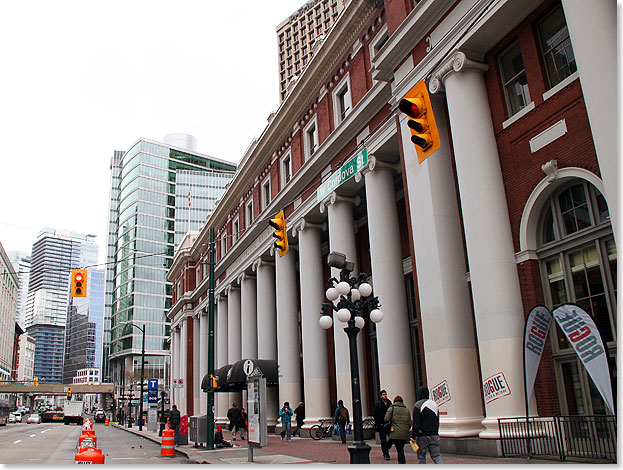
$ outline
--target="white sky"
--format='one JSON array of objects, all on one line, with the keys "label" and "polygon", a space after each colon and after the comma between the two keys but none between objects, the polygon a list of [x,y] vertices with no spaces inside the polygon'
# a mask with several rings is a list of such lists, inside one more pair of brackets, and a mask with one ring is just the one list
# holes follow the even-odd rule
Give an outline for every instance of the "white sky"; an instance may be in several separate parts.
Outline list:
[{"label": "white sky", "polygon": [[0,240],[6,251],[30,251],[36,234],[43,226],[97,235],[101,263],[105,258],[110,170],[110,159],[114,150],[127,150],[140,136],[161,142],[165,134],[181,132],[196,136],[198,152],[237,163],[250,142],[264,130],[269,114],[279,106],[276,26],[303,5],[306,0],[288,0],[219,2],[206,0],[42,1],[0,1],[0,137],[1,141]]}]

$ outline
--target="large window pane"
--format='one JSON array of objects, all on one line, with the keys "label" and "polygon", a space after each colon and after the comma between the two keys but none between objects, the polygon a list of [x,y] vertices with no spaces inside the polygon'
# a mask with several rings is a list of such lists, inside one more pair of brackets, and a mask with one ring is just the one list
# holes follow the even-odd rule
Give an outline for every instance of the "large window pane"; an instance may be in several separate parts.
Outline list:
[{"label": "large window pane", "polygon": [[554,86],[576,71],[577,68],[562,7],[558,6],[539,23],[538,30],[542,51],[550,87]]}]

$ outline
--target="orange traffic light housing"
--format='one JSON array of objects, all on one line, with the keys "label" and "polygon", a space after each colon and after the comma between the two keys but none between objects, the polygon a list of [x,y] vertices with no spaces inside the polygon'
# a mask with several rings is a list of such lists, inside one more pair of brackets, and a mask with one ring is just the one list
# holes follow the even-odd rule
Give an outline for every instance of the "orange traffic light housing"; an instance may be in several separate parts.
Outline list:
[{"label": "orange traffic light housing", "polygon": [[276,238],[274,243],[274,247],[278,249],[280,257],[285,255],[288,251],[288,244],[286,228],[286,220],[283,209],[276,216],[269,221],[269,225],[276,229],[272,236]]},{"label": "orange traffic light housing", "polygon": [[398,109],[408,116],[408,125],[411,131],[411,140],[415,146],[419,163],[421,163],[441,147],[440,139],[427,86],[424,79],[415,85],[405,96],[399,103]]},{"label": "orange traffic light housing", "polygon": [[34,377],[33,381],[33,385],[34,387],[38,387],[38,378],[36,377]]},{"label": "orange traffic light housing", "polygon": [[83,269],[73,269],[71,276],[71,297],[86,297],[87,287],[87,270]]},{"label": "orange traffic light housing", "polygon": [[216,378],[214,375],[210,375],[210,380],[209,385],[210,391],[214,392],[218,387],[218,383]]}]

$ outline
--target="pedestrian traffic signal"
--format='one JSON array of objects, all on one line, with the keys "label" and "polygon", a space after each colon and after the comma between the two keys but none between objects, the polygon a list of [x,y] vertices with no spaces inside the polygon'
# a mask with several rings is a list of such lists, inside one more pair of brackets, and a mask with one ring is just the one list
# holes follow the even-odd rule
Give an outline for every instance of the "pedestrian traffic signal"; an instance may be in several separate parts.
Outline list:
[{"label": "pedestrian traffic signal", "polygon": [[34,377],[33,381],[33,385],[34,387],[38,387],[38,378],[36,377]]},{"label": "pedestrian traffic signal", "polygon": [[425,81],[423,80],[419,82],[400,100],[398,108],[409,117],[408,124],[412,135],[411,140],[415,145],[419,163],[421,163],[433,153],[440,148],[441,144],[429,94]]},{"label": "pedestrian traffic signal", "polygon": [[83,269],[73,269],[71,276],[71,297],[86,297],[87,285],[87,270]]},{"label": "pedestrian traffic signal", "polygon": [[67,387],[67,392],[66,394],[67,400],[71,400],[72,395],[72,391],[71,387]]},{"label": "pedestrian traffic signal", "polygon": [[276,229],[273,235],[276,239],[274,243],[274,247],[278,249],[280,256],[284,256],[288,251],[288,244],[286,228],[286,220],[283,209],[274,218],[269,220],[269,225]]},{"label": "pedestrian traffic signal", "polygon": [[209,389],[212,393],[213,392],[218,388],[218,383],[216,378],[214,375],[210,375],[209,382]]}]

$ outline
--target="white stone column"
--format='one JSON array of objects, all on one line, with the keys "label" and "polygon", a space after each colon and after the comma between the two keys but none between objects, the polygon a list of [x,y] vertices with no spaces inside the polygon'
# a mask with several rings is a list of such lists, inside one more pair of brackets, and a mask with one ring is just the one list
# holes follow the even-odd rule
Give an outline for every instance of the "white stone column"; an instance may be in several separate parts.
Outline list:
[{"label": "white stone column", "polygon": [[[215,369],[219,369],[228,363],[228,301],[224,292],[216,297],[217,304],[216,319],[215,344],[216,354]],[[226,415],[229,408],[229,401],[227,393],[215,393],[215,398],[216,416],[217,422],[221,424],[227,421]]]},{"label": "white stone column", "polygon": [[404,155],[406,177],[416,258],[417,282],[425,358],[427,382],[430,388],[438,386],[449,399],[440,406],[440,411],[448,413],[440,416],[440,435],[444,437],[460,437],[478,435],[482,428],[481,386],[478,379],[478,363],[468,282],[465,277],[466,268],[460,219],[453,174],[451,148],[447,130],[447,119],[444,99],[438,95],[431,95],[433,109],[442,144],[441,148],[431,157],[419,165],[406,118],[401,119],[402,148]]},{"label": "white stone column", "polygon": [[204,415],[207,411],[207,395],[201,388],[201,384],[208,371],[208,331],[209,327],[208,322],[207,306],[200,311],[199,321],[200,319],[199,338],[200,345],[199,350],[199,387],[200,405],[197,412]]},{"label": "white stone column", "polygon": [[[228,307],[228,364],[234,364],[242,359],[241,354],[241,296],[240,287],[231,285],[227,289]],[[228,409],[233,402],[240,406],[241,400],[241,393],[237,392],[228,393]]]},{"label": "white stone column", "polygon": [[200,404],[200,399],[202,395],[201,389],[200,366],[200,345],[201,341],[200,330],[200,320],[201,312],[197,312],[192,318],[193,324],[193,379],[193,415],[199,414]]},{"label": "white stone column", "polygon": [[249,274],[243,273],[238,280],[241,287],[241,334],[242,338],[241,349],[241,354],[243,359],[258,359],[258,335],[257,312],[257,296],[256,277]]},{"label": "white stone column", "polygon": [[170,382],[171,386],[170,395],[171,404],[176,404],[179,396],[177,383],[179,374],[179,356],[180,358],[179,349],[179,326],[177,325],[171,327],[171,344],[170,348],[171,360],[171,367]]},{"label": "white stone column", "polygon": [[296,252],[291,245],[288,253],[282,258],[275,249],[275,265],[277,293],[276,297],[278,362],[280,374],[279,381],[279,402],[289,401],[291,405],[301,401],[300,363],[298,323],[298,287],[296,281]]},{"label": "white stone column", "polygon": [[430,90],[435,93],[444,82],[446,92],[469,264],[482,376],[483,382],[492,377],[503,377],[510,393],[492,401],[485,398],[486,417],[482,422],[486,429],[479,434],[485,438],[499,438],[497,417],[521,416],[524,412],[522,347],[524,316],[505,192],[483,74],[486,65],[471,61],[462,52],[456,51],[441,65],[431,81]]},{"label": "white stone column", "polygon": [[313,224],[303,220],[295,227],[292,234],[299,238],[299,251],[300,267],[299,271],[301,291],[301,312],[304,390],[306,414],[305,424],[306,428],[319,423],[319,419],[332,417],[332,411],[330,407],[330,389],[328,373],[328,356],[327,333],[318,323],[320,316],[320,306],[324,301],[325,289],[323,273],[321,246],[321,236],[322,230],[326,230],[326,225]]},{"label": "white stone column", "polygon": [[614,235],[617,236],[618,204],[617,190],[618,186],[618,151],[617,147],[618,127],[616,99],[617,81],[617,2],[605,0],[591,2],[587,9],[587,3],[580,0],[562,0],[563,9],[579,74],[583,94],[605,191]]},{"label": "white stone column", "polygon": [[[267,359],[277,361],[277,329],[276,306],[275,273],[274,261],[270,260],[258,259],[253,265],[253,269],[256,273],[257,303],[258,359]],[[279,400],[277,387],[267,387],[267,423],[268,427],[276,426],[278,420]]]},{"label": "white stone column", "polygon": [[365,182],[370,254],[374,293],[379,299],[384,317],[383,321],[376,325],[378,352],[378,365],[381,389],[387,389],[390,396],[401,395],[407,408],[412,409],[415,403],[415,387],[405,282],[402,264],[402,256],[395,191],[393,180],[396,168],[392,165],[388,165],[371,156],[368,168],[365,172]]},{"label": "white stone column", "polygon": [[187,383],[187,346],[188,338],[187,317],[184,311],[180,324],[180,370],[179,379],[183,382],[179,388],[178,409],[182,415],[187,414],[187,396],[186,392],[188,384]]},{"label": "white stone column", "polygon": [[[354,226],[353,207],[361,202],[359,197],[352,198],[340,196],[333,192],[320,205],[320,212],[328,211],[329,237],[330,251],[335,251],[345,254],[348,260],[354,263],[354,269],[352,275],[359,273]],[[333,324],[335,352],[337,398],[343,400],[345,406],[352,412],[352,401],[351,378],[348,338],[344,330],[348,325],[339,321],[334,311]],[[363,349],[363,339],[358,334],[358,355],[361,396],[362,417],[368,415],[366,376]],[[338,279],[340,270],[335,268],[331,268],[331,276]]]}]

